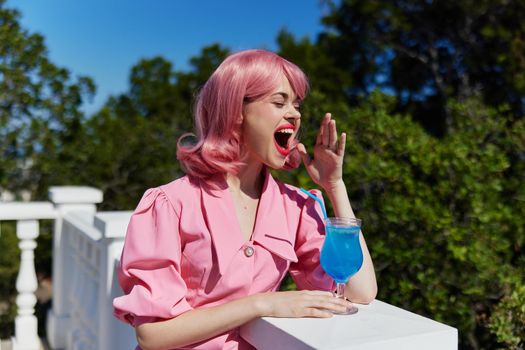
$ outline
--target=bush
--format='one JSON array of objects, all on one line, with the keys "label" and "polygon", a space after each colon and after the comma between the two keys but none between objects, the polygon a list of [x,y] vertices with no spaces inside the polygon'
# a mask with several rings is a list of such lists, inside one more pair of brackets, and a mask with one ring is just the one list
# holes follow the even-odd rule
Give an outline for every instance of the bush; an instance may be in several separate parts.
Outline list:
[{"label": "bush", "polygon": [[16,293],[15,284],[20,262],[20,252],[18,248],[18,241],[15,230],[15,226],[13,222],[1,222],[0,227],[0,258],[0,339],[9,339],[14,332],[14,319],[16,315],[16,308],[15,299]]},{"label": "bush", "polygon": [[496,335],[497,339],[506,349],[519,350],[525,348],[525,286],[523,281],[509,289],[505,296],[495,307],[489,323],[490,330]]},{"label": "bush", "polygon": [[523,122],[512,118],[505,109],[487,109],[476,100],[454,103],[449,106],[453,119],[447,136],[442,139],[433,138],[407,117],[392,115],[393,99],[377,93],[362,107],[352,112],[349,122],[348,160],[346,164],[347,182],[358,215],[364,218],[364,227],[376,265],[379,283],[379,298],[459,328],[460,344],[466,347],[492,346],[494,342],[485,321],[490,315],[494,306],[502,297],[512,276],[523,276],[523,254],[525,231],[523,196],[523,164],[516,157],[523,157],[524,133]]}]

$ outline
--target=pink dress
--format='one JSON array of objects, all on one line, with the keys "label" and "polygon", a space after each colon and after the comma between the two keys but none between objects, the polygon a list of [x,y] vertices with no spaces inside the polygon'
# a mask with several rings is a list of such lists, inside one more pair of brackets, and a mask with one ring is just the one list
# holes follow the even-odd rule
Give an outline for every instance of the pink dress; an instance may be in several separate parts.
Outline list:
[{"label": "pink dress", "polygon": [[[320,252],[324,239],[324,227],[319,204],[296,188],[277,181],[267,172],[259,204],[253,235],[249,241],[245,240],[239,226],[233,201],[225,181],[219,190],[206,190],[185,176],[166,185],[146,191],[130,221],[119,268],[119,281],[125,295],[115,298],[113,305],[116,317],[134,326],[147,322],[153,322],[172,318],[193,309],[219,305],[251,294],[276,291],[288,270],[299,289],[318,290],[334,290],[333,281],[322,269],[319,262]],[[248,349],[253,348],[239,336],[239,329],[234,329],[219,336],[185,347],[189,349]],[[316,196],[321,196],[320,191],[312,191]]]}]

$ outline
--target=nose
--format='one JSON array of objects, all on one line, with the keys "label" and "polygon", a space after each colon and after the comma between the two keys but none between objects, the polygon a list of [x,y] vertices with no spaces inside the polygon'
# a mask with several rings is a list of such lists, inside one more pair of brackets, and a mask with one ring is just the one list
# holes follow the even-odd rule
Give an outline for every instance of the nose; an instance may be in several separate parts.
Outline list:
[{"label": "nose", "polygon": [[293,106],[290,106],[284,118],[288,121],[290,122],[294,122],[299,119],[300,119],[301,115],[299,111]]}]

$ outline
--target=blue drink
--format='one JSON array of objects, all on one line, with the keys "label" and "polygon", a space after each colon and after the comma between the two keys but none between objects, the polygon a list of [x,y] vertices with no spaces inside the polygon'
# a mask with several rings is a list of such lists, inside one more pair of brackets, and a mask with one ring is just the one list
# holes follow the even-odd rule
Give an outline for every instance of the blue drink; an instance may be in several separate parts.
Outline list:
[{"label": "blue drink", "polygon": [[358,272],[362,265],[363,261],[363,257],[359,241],[359,236],[360,226],[340,226],[326,225],[326,235],[320,258],[321,264],[326,273],[332,277],[337,283],[346,283],[351,276]]},{"label": "blue drink", "polygon": [[[344,290],[346,283],[351,276],[358,272],[363,263],[363,256],[359,240],[359,234],[362,220],[353,218],[326,218],[326,234],[320,257],[321,265],[327,274],[331,276],[335,281],[337,286],[335,294],[336,298],[345,298]],[[358,311],[357,307],[353,306],[340,314],[352,314]]]}]

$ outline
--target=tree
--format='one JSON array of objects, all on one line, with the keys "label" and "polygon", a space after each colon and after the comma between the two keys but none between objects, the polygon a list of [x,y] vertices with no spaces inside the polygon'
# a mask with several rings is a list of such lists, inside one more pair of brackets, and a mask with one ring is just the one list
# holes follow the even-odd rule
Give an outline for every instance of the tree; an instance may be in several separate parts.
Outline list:
[{"label": "tree", "polygon": [[[66,145],[74,140],[80,132],[83,115],[79,108],[84,98],[91,96],[96,91],[93,83],[88,77],[79,77],[73,82],[68,71],[55,65],[49,61],[43,37],[38,34],[32,34],[20,27],[18,11],[4,7],[5,0],[0,0],[0,174],[0,187],[15,192],[22,190],[35,190],[36,184],[44,178],[52,175],[55,169],[43,167],[35,170],[34,165],[42,157],[61,155],[60,161],[66,162],[70,158]],[[60,178],[61,182],[68,178]]]},{"label": "tree", "polygon": [[435,135],[444,135],[451,120],[450,111],[447,107],[447,101],[451,98],[463,99],[481,94],[485,102],[492,106],[508,104],[516,115],[523,116],[525,111],[525,25],[522,19],[525,14],[525,2],[517,0],[455,1],[446,0],[430,1],[404,0],[386,1],[376,0],[370,1],[345,0],[338,2],[326,1],[332,12],[323,19],[328,29],[320,35],[318,43],[335,61],[337,66],[347,72],[352,78],[349,86],[345,87],[350,99],[369,94],[374,88],[381,88],[392,92],[397,96],[398,110],[410,113]]},{"label": "tree", "polygon": [[[82,122],[85,118],[79,108],[84,98],[88,98],[96,91],[93,83],[88,77],[79,77],[73,80],[67,70],[56,66],[48,58],[44,38],[38,34],[31,34],[19,25],[19,11],[7,8],[4,0],[0,0],[0,191],[8,190],[19,196],[24,190],[34,197],[38,197],[39,186],[46,189],[43,196],[47,196],[47,187],[51,184],[69,184],[74,176],[74,161],[76,154],[71,152],[71,147],[82,133]],[[19,263],[19,251],[13,225],[2,223],[3,231],[0,243],[0,249],[2,256],[0,263],[0,275],[3,282],[0,286],[0,296],[3,302],[7,302],[7,309],[0,312],[1,338],[5,338],[11,335],[16,308],[14,301],[14,285]],[[49,275],[51,268],[51,236],[47,222],[38,240],[38,246],[35,261],[38,274]],[[37,311],[39,319],[44,315]]]},{"label": "tree", "polygon": [[[174,70],[172,63],[160,57],[142,60],[131,68],[129,91],[118,96],[110,98],[100,111],[82,123],[83,135],[78,134],[71,151],[77,156],[73,164],[83,171],[77,171],[74,182],[99,188],[104,191],[104,202],[100,205],[100,210],[114,210],[133,209],[143,193],[147,188],[166,183],[183,174],[176,158],[177,141],[182,134],[193,131],[193,123],[192,108],[196,91],[228,53],[227,49],[216,44],[203,48],[201,54],[190,59],[191,69],[186,72]],[[44,183],[40,191],[45,191],[47,187]]]}]

